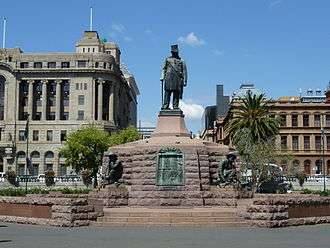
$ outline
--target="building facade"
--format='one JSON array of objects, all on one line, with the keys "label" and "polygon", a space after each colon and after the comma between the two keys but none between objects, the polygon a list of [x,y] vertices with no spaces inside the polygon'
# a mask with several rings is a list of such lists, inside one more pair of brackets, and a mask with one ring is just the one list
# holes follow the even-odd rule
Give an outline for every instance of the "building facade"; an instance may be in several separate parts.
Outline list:
[{"label": "building facade", "polygon": [[[292,161],[277,161],[285,171],[291,166],[296,166],[309,175],[322,175],[325,168],[325,174],[330,175],[330,86],[326,91],[316,90],[308,90],[306,94],[302,94],[299,96],[285,96],[273,101],[273,105],[271,108],[271,113],[280,119],[280,126],[279,133],[276,138],[278,148],[284,153],[288,153],[293,155]],[[224,128],[230,120],[230,115],[217,118],[215,127],[212,131],[215,142],[231,146],[232,144],[230,139]],[[241,88],[233,95],[230,108],[235,108],[239,103],[237,96],[243,96],[247,93],[246,88]],[[257,94],[262,92],[253,88],[248,89]]]},{"label": "building facade", "polygon": [[[96,31],[86,31],[81,39],[76,43],[76,51],[72,53],[23,53],[20,48],[8,49],[0,49],[0,172],[6,172],[9,168],[15,169],[19,175],[27,174],[34,175],[43,174],[45,170],[53,169],[56,175],[64,175],[68,172],[64,164],[65,159],[61,157],[58,151],[65,141],[68,134],[84,125],[93,123],[110,132],[116,131],[131,125],[136,126],[136,114],[138,89],[133,75],[120,64],[120,49],[115,43],[102,41]],[[27,167],[27,156],[31,160]],[[30,131],[26,134],[26,129]]]}]

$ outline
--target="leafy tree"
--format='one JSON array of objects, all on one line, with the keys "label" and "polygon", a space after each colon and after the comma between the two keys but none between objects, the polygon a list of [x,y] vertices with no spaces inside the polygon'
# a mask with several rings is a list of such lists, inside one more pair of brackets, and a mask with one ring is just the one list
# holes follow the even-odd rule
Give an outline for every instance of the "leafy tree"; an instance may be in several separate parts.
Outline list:
[{"label": "leafy tree", "polygon": [[94,187],[98,186],[97,185],[97,175],[99,168],[102,163],[102,159],[104,152],[108,150],[112,146],[134,141],[140,138],[137,129],[133,127],[129,127],[111,135],[107,132],[101,129],[94,125],[90,125],[70,134],[65,144],[61,149],[60,152],[66,159],[66,166],[70,166],[78,172],[84,171],[85,175],[89,170],[91,173],[91,175],[94,179]]},{"label": "leafy tree", "polygon": [[243,162],[252,172],[252,182],[254,187],[268,179],[268,172],[269,164],[277,161],[285,156],[279,152],[275,143],[275,136],[279,130],[279,120],[270,114],[270,109],[272,105],[270,101],[266,99],[264,94],[256,95],[248,91],[247,95],[237,101],[237,106],[234,106],[230,113],[230,120],[225,128],[229,135]]},{"label": "leafy tree", "polygon": [[111,135],[110,140],[110,146],[112,146],[126,143],[135,141],[139,139],[140,137],[140,135],[135,127],[131,126],[124,129],[117,133]]},{"label": "leafy tree", "polygon": [[94,187],[98,186],[97,185],[97,175],[100,164],[101,165],[104,152],[108,150],[110,143],[110,136],[108,132],[104,131],[93,125],[88,125],[90,126],[85,127],[70,134],[64,146],[61,148],[60,153],[66,158],[65,162],[67,166],[71,166],[78,172],[82,170],[90,170],[91,174],[94,179]]},{"label": "leafy tree", "polygon": [[248,130],[253,141],[264,141],[277,134],[279,129],[279,120],[271,115],[269,111],[272,105],[270,101],[266,99],[264,94],[257,95],[250,92],[248,92],[246,96],[238,100],[238,106],[234,107],[230,114],[230,120],[228,126],[226,126],[226,130],[229,134],[232,139],[240,130],[244,129]]}]

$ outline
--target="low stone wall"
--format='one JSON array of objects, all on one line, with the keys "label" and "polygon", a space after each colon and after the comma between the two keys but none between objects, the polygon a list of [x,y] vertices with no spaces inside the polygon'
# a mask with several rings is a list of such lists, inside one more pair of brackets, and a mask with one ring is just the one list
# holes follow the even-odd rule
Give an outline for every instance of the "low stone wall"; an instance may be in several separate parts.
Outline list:
[{"label": "low stone wall", "polygon": [[302,225],[308,225],[326,223],[330,223],[330,197],[324,197],[308,195],[258,195],[255,199],[251,199],[248,204],[245,204],[246,208],[242,210],[241,214],[245,219],[250,220],[252,225],[262,227],[271,227],[269,228]]},{"label": "low stone wall", "polygon": [[25,197],[0,197],[0,221],[27,224],[31,224],[48,225],[68,227],[89,225],[90,221],[96,220],[96,218],[102,213],[95,211],[95,210],[93,205],[89,204],[88,199],[86,195],[67,195],[56,193],[57,194],[41,195],[28,195]]}]

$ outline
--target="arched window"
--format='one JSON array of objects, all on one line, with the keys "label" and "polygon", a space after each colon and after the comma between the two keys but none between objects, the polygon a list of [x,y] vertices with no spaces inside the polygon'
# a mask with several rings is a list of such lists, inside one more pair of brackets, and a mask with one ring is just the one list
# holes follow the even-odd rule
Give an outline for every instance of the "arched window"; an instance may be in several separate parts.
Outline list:
[{"label": "arched window", "polygon": [[294,160],[292,163],[293,166],[295,167],[299,167],[300,163],[300,161],[298,160]]},{"label": "arched window", "polygon": [[311,161],[309,160],[305,160],[304,163],[304,171],[306,174],[310,174],[311,166]]},{"label": "arched window", "polygon": [[322,160],[316,160],[315,165],[316,169],[315,174],[321,174],[322,172]]},{"label": "arched window", "polygon": [[32,157],[30,158],[40,158],[40,153],[37,151],[33,151],[30,156]]},{"label": "arched window", "polygon": [[20,151],[18,152],[17,153],[17,158],[25,158],[26,157],[26,153],[24,151]]},{"label": "arched window", "polygon": [[54,158],[54,153],[50,151],[47,151],[45,154],[45,158],[49,158],[48,159]]},{"label": "arched window", "polygon": [[5,92],[5,82],[6,80],[4,76],[0,75],[0,120],[4,120],[4,103],[5,101],[4,102]]}]

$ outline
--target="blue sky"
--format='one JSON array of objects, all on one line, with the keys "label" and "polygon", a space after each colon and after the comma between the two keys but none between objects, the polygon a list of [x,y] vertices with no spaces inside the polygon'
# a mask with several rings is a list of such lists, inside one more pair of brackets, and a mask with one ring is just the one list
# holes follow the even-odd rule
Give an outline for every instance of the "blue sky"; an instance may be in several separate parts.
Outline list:
[{"label": "blue sky", "polygon": [[[139,101],[139,119],[146,123],[155,123],[160,104],[160,91],[159,74],[163,59],[169,54],[170,44],[179,42],[181,55],[186,60],[189,75],[188,84],[184,94],[188,128],[195,131],[200,129],[200,118],[201,106],[213,105],[215,101],[215,88],[217,83],[223,83],[227,94],[230,94],[244,82],[253,82],[258,87],[264,89],[272,99],[282,95],[297,95],[299,89],[316,88],[324,89],[330,79],[330,0],[208,0],[200,1],[176,0],[159,1],[151,0],[127,1],[94,0],[94,26],[101,36],[118,43],[122,51],[122,61],[127,64],[131,72],[135,74],[141,93]],[[20,46],[25,52],[48,51],[73,51],[75,42],[81,37],[83,31],[88,29],[90,0],[58,0],[54,1],[36,0],[24,1],[12,0],[0,2],[0,16],[8,19],[7,47]]]}]

